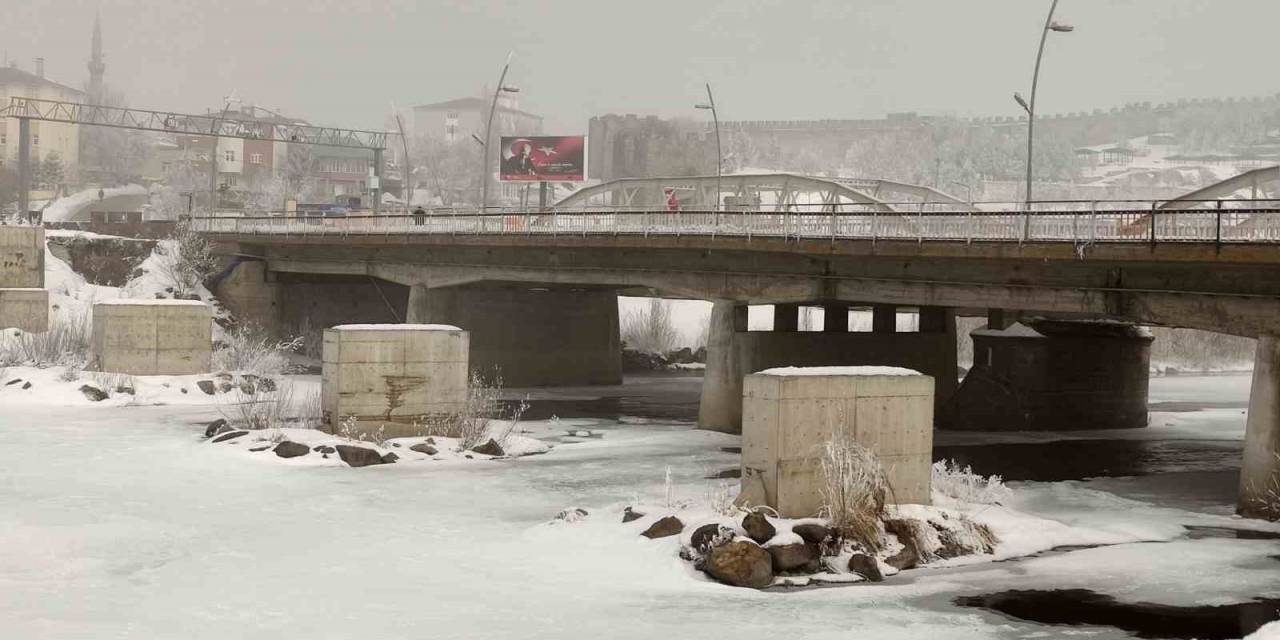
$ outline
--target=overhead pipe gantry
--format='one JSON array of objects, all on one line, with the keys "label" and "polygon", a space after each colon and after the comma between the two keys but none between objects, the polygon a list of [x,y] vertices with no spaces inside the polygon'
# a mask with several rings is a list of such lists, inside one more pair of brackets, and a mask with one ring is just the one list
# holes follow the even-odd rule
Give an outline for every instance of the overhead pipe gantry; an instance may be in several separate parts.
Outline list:
[{"label": "overhead pipe gantry", "polygon": [[[222,114],[194,115],[175,112],[147,110],[13,96],[6,107],[0,108],[0,117],[18,118],[19,122],[19,213],[27,214],[31,174],[30,139],[30,121],[45,121],[177,134],[267,141],[368,150],[373,154],[374,174],[377,184],[373,191],[375,213],[380,209],[383,153],[386,145],[387,132],[315,126],[307,123],[226,117]],[[211,158],[211,166],[216,166],[215,158]]]}]

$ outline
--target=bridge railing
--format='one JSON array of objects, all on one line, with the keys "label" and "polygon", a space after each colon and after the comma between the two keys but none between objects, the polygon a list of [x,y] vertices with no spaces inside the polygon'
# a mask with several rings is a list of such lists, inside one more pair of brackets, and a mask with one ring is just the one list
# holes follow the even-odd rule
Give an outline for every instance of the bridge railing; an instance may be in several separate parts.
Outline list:
[{"label": "bridge railing", "polygon": [[236,234],[344,235],[458,234],[462,235],[681,235],[831,239],[1014,242],[1069,241],[1080,243],[1107,242],[1154,242],[1280,243],[1280,200],[1206,201],[1188,209],[1162,210],[1159,201],[1133,201],[1037,203],[1036,210],[931,210],[917,203],[917,211],[878,212],[867,206],[794,207],[787,211],[677,210],[645,208],[523,209],[434,209],[418,214],[401,210],[377,216],[361,213],[327,217],[280,215],[193,217],[192,224],[199,231]]}]

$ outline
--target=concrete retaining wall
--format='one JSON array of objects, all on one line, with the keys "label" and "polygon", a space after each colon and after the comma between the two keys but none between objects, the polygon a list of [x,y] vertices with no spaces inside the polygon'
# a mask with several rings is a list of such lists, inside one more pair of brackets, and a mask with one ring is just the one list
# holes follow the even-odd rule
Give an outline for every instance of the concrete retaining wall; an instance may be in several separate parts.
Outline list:
[{"label": "concrete retaining wall", "polygon": [[816,516],[824,502],[820,493],[823,479],[820,464],[820,447],[839,429],[876,453],[886,472],[896,502],[930,504],[934,380],[926,375],[773,375],[766,373],[747,376],[744,383],[743,412],[742,490],[747,502],[764,502],[786,517]]},{"label": "concrete retaining wall", "polygon": [[0,288],[0,329],[14,328],[29,332],[44,332],[48,330],[49,318],[48,293],[45,289],[31,288]]},{"label": "concrete retaining wall", "polygon": [[0,225],[0,288],[40,288],[44,286],[44,229],[40,227]]},{"label": "concrete retaining wall", "polygon": [[201,301],[176,300],[116,300],[93,304],[92,355],[91,368],[101,371],[137,375],[181,375],[207,373],[211,367],[212,337],[212,319],[210,307]]},{"label": "concrete retaining wall", "polygon": [[324,330],[322,394],[322,407],[327,430],[337,431],[346,417],[355,416],[359,430],[372,432],[382,425],[386,437],[418,435],[419,428],[413,424],[429,417],[460,412],[465,405],[468,385],[468,333],[455,327],[439,325],[369,324],[365,325],[342,325]]}]

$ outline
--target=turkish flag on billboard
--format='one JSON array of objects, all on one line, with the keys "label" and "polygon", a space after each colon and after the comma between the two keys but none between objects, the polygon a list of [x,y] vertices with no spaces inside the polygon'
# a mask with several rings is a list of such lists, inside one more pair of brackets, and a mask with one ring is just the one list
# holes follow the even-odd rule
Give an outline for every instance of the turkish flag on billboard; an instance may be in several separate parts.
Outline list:
[{"label": "turkish flag on billboard", "polygon": [[585,181],[586,155],[585,136],[572,136],[534,136],[514,137],[502,136],[501,141],[501,155],[500,181]]}]

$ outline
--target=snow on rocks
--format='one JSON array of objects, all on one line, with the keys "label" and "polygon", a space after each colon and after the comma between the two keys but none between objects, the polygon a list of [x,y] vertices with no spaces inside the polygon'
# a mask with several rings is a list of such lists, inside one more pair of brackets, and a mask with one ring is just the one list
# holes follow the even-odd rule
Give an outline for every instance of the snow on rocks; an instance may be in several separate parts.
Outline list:
[{"label": "snow on rocks", "polygon": [[903,571],[921,567],[953,567],[1033,555],[1060,546],[1110,544],[1168,537],[1123,536],[1022,513],[998,504],[969,504],[935,492],[933,505],[889,505],[883,517],[881,543],[873,550],[840,536],[824,518],[785,519],[754,511],[733,516],[692,508],[625,507],[620,516],[623,526],[674,553],[709,578],[733,586],[768,588],[883,581]]},{"label": "snow on rocks", "polygon": [[[98,372],[82,371],[74,367],[46,367],[16,366],[0,369],[0,403],[28,406],[98,406],[147,405],[210,405],[223,404],[235,400],[233,392],[247,389],[260,391],[277,387],[275,379],[247,374],[222,373],[218,374],[138,376]],[[290,379],[295,397],[301,398],[318,389],[318,381],[315,377],[297,376]]]},{"label": "snow on rocks", "polygon": [[[233,428],[224,421],[214,421],[205,429],[209,444],[229,444],[256,456],[269,451],[276,455],[259,458],[270,462],[293,465],[366,467],[398,463],[435,462],[462,464],[502,459],[548,452],[552,446],[522,434],[512,433],[505,438],[506,451],[501,454],[486,454],[475,448],[465,451],[458,439],[438,436],[394,438],[379,442],[364,441],[312,429],[292,427],[228,431]],[[495,438],[486,443],[500,446]]]}]

